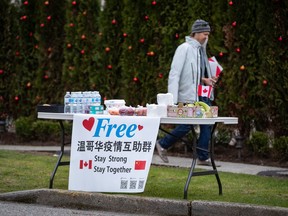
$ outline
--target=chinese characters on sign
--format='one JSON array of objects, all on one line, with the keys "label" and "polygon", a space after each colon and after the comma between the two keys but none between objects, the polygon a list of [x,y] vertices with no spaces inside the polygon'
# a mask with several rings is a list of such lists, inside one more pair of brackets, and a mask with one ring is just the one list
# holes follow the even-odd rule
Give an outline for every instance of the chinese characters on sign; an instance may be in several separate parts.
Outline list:
[{"label": "chinese characters on sign", "polygon": [[132,116],[130,117],[76,114],[74,115],[72,137],[70,165],[69,178],[69,190],[75,190],[97,192],[119,192],[136,193],[144,191],[152,159],[154,149],[159,127],[160,117],[138,117]]},{"label": "chinese characters on sign", "polygon": [[104,144],[101,140],[95,142],[90,140],[83,141],[82,139],[82,141],[78,141],[78,146],[77,151],[86,152],[84,151],[111,152],[120,152],[124,151],[133,152],[131,151],[138,152],[147,152],[151,151],[152,142],[150,141],[145,141],[143,142],[139,141],[127,142],[117,141],[113,142],[109,141],[105,143]]}]

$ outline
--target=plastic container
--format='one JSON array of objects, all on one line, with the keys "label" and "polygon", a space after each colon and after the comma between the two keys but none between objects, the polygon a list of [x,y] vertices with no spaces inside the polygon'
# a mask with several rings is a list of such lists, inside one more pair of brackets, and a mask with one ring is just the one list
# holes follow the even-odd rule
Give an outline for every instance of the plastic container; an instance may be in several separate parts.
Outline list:
[{"label": "plastic container", "polygon": [[123,106],[125,106],[126,103],[125,100],[121,99],[114,99],[110,100],[105,100],[104,103],[106,107],[106,109],[113,108],[119,108]]}]

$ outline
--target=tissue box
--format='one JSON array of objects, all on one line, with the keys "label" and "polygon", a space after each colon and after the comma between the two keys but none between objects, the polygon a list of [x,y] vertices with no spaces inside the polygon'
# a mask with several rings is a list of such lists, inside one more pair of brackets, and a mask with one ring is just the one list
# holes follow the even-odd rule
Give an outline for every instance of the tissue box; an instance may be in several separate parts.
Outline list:
[{"label": "tissue box", "polygon": [[178,106],[167,106],[167,116],[170,117],[179,117],[183,118],[188,117],[195,117],[195,115],[196,107],[183,107],[179,108]]}]

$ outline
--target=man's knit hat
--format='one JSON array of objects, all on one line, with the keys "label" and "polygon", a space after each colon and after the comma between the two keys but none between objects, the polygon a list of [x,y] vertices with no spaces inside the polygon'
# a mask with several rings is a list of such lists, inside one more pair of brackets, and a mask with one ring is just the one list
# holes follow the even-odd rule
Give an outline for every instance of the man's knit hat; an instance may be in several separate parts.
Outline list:
[{"label": "man's knit hat", "polygon": [[196,20],[192,26],[192,33],[208,32],[212,31],[211,30],[208,22],[207,22],[203,20],[200,19]]}]

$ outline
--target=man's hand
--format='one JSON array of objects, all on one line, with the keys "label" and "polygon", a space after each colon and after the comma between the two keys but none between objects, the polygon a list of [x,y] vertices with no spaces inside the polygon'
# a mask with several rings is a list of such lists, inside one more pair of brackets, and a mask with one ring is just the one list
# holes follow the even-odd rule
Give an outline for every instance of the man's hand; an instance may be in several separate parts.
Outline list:
[{"label": "man's hand", "polygon": [[213,77],[209,78],[202,78],[202,82],[206,85],[214,87],[217,81],[218,81],[218,77]]}]

